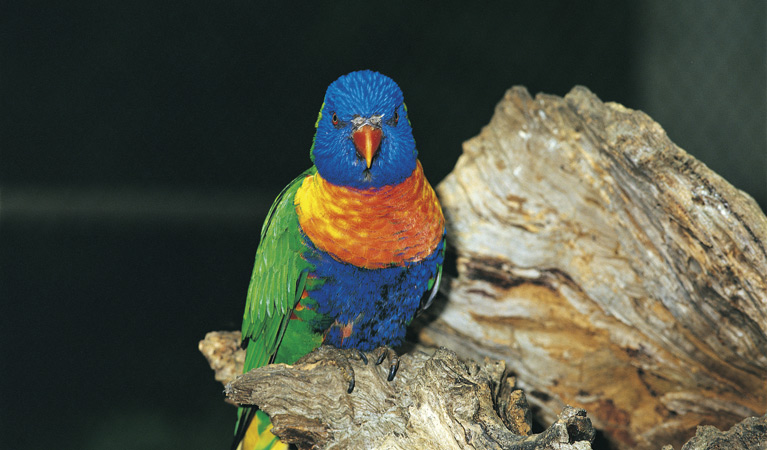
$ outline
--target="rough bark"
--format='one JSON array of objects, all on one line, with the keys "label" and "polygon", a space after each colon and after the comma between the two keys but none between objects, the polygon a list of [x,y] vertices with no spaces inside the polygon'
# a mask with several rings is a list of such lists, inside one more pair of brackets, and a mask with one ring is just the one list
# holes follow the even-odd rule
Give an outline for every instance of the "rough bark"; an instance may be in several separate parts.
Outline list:
[{"label": "rough bark", "polygon": [[[681,450],[767,450],[767,415],[759,418],[755,417],[750,417],[737,424],[727,431],[723,432],[712,426],[702,426],[698,428],[696,435],[685,444]],[[663,446],[663,450],[673,450],[671,445]]]},{"label": "rough bark", "polygon": [[[388,364],[375,365],[376,353],[368,353],[366,365],[355,352],[323,347],[292,365],[277,364],[260,368],[238,377],[226,386],[227,396],[238,404],[255,404],[270,415],[274,427],[272,431],[284,441],[295,444],[300,448],[399,449],[437,449],[588,450],[595,433],[584,410],[565,407],[554,424],[540,434],[530,435],[530,414],[522,392],[513,388],[513,380],[506,378],[505,363],[487,359],[481,364],[461,362],[453,352],[445,349],[416,350],[400,357],[400,368],[393,381],[387,382]],[[351,394],[347,392],[348,382],[344,375],[349,369],[354,373],[355,387]]]},{"label": "rough bark", "polygon": [[457,256],[457,276],[445,283],[449,300],[437,306],[422,324],[419,336],[423,343],[447,346],[463,357],[489,357],[505,360],[543,421],[553,421],[565,403],[585,408],[596,426],[616,448],[656,449],[669,442],[679,448],[701,423],[726,428],[746,417],[765,414],[767,396],[767,220],[753,200],[672,143],[660,126],[646,115],[612,103],[603,103],[585,88],[578,87],[563,98],[543,94],[533,99],[524,88],[512,88],[498,105],[490,124],[466,144],[455,169],[437,188],[448,223],[448,241]]},{"label": "rough bark", "polygon": [[215,374],[215,379],[225,385],[239,375],[242,374],[246,353],[241,346],[241,333],[238,331],[214,331],[206,334],[205,339],[200,341],[198,345],[198,349],[208,361]]},{"label": "rough bark", "polygon": [[[349,361],[347,352],[324,347],[295,366],[276,365],[258,369],[238,378],[236,374],[242,371],[244,352],[239,348],[240,332],[210,332],[199,346],[217,375],[216,379],[225,384],[230,403],[261,403],[274,415],[277,433],[304,448],[415,448],[490,448],[529,450],[562,449],[588,449],[595,432],[584,410],[566,406],[555,423],[541,434],[531,435],[531,415],[524,393],[515,387],[515,378],[509,376],[502,361],[485,360],[483,364],[461,363],[453,352],[422,347],[402,357],[401,370],[393,383],[384,382],[387,367],[361,363],[356,357]],[[767,415],[759,418],[750,417],[723,432],[712,426],[699,427],[695,436],[683,446],[681,450],[767,450]],[[358,383],[352,396],[345,393],[344,365],[352,368]],[[449,441],[445,428],[458,430]],[[662,450],[673,450],[673,446],[667,444]]]}]

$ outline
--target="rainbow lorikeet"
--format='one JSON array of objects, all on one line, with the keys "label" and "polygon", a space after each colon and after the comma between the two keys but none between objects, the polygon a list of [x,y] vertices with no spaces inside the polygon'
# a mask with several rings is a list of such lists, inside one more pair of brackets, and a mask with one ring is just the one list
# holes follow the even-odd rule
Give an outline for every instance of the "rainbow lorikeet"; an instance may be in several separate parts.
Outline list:
[{"label": "rainbow lorikeet", "polygon": [[[368,352],[382,346],[395,347],[403,341],[406,328],[418,310],[427,307],[435,295],[441,274],[445,244],[445,225],[440,205],[422,170],[401,90],[392,79],[374,71],[358,71],[341,77],[328,87],[316,126],[316,132],[310,154],[314,165],[290,183],[276,199],[263,226],[247,297],[242,328],[243,344],[247,349],[244,371],[272,363],[293,363],[322,344]],[[254,407],[243,407],[239,412],[236,442],[244,450],[287,447],[271,433],[268,416]]]}]

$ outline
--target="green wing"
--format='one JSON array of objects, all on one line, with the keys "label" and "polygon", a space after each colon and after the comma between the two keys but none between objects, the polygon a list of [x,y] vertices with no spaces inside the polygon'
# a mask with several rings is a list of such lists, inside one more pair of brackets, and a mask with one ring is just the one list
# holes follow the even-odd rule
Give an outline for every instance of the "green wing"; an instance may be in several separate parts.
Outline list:
[{"label": "green wing", "polygon": [[285,334],[291,314],[303,292],[308,273],[314,269],[312,265],[306,262],[301,256],[307,249],[302,240],[294,204],[294,198],[305,177],[316,173],[316,168],[312,167],[290,183],[280,194],[272,206],[261,231],[261,239],[256,255],[248,292],[242,327],[242,342],[248,346],[244,372],[273,362]]},{"label": "green wing", "polygon": [[[321,343],[321,335],[315,336],[308,321],[290,320],[294,309],[301,298],[309,273],[315,268],[301,257],[307,248],[302,239],[294,203],[295,194],[302,184],[305,177],[317,173],[313,166],[291,182],[279,195],[270,209],[261,231],[261,237],[248,290],[242,326],[242,340],[247,349],[244,372],[276,361],[292,363]],[[238,446],[248,432],[255,427],[254,431],[270,449],[277,439],[266,430],[270,423],[268,417],[256,407],[239,407],[233,449]],[[300,316],[306,317],[306,312],[298,312]]]}]

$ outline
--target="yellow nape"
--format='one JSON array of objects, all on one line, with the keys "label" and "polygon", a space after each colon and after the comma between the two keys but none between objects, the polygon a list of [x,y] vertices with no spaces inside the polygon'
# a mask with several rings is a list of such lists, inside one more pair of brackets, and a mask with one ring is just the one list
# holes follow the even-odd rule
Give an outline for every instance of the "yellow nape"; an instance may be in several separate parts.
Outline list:
[{"label": "yellow nape", "polygon": [[271,431],[273,425],[269,424],[259,434],[259,428],[263,428],[260,424],[260,416],[256,415],[249,426],[243,439],[236,450],[288,450],[288,445],[280,441]]}]

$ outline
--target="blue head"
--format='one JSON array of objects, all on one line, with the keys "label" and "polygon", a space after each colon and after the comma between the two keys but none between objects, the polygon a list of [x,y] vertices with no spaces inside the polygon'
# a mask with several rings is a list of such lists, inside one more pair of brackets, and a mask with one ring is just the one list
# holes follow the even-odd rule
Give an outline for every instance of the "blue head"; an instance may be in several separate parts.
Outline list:
[{"label": "blue head", "polygon": [[351,73],[340,77],[328,87],[318,121],[311,157],[322,177],[333,184],[358,188],[380,187],[386,185],[396,185],[411,175],[416,166],[417,152],[401,91],[395,82],[388,77],[376,72],[366,70]]}]

